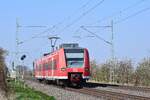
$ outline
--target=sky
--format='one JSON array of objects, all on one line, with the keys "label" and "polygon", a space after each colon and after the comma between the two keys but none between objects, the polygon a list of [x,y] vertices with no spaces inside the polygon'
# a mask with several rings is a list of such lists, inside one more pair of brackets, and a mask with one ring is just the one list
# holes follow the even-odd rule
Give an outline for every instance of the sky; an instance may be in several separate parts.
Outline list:
[{"label": "sky", "polygon": [[[88,26],[111,26],[111,22],[113,21],[114,44],[115,57],[119,59],[132,59],[135,64],[145,57],[150,56],[150,48],[149,44],[150,30],[150,0],[1,0],[0,7],[0,47],[8,51],[8,54],[6,58],[6,63],[10,68],[12,61],[16,61],[15,57],[16,47],[15,48],[16,42],[16,19],[18,20],[18,24],[23,27],[18,27],[18,34],[19,42],[24,42],[19,45],[18,49],[20,53],[17,58],[19,58],[24,54],[28,55],[27,56],[24,62],[27,66],[31,67],[34,60],[40,57],[45,53],[51,51],[50,42],[47,36],[59,36],[61,39],[57,41],[57,45],[64,43],[79,43],[80,47],[88,48],[91,60],[95,59],[98,63],[102,63],[111,58],[111,46],[103,41],[104,40],[99,39],[80,27],[83,26],[92,32],[103,38],[108,41],[111,41],[111,28],[97,27],[85,27]],[[25,26],[45,26],[43,27],[27,27]],[[16,63],[23,63],[18,59]],[[43,31],[48,30],[47,33]],[[31,38],[36,37],[37,38]]]}]

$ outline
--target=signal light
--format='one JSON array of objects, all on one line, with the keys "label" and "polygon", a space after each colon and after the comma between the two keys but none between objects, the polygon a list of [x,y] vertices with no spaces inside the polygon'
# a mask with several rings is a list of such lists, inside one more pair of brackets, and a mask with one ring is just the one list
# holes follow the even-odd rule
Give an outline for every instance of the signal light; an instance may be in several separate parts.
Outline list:
[{"label": "signal light", "polygon": [[21,55],[23,56],[19,59],[24,60],[26,57],[26,55]]},{"label": "signal light", "polygon": [[85,71],[89,72],[89,68],[85,68]]}]

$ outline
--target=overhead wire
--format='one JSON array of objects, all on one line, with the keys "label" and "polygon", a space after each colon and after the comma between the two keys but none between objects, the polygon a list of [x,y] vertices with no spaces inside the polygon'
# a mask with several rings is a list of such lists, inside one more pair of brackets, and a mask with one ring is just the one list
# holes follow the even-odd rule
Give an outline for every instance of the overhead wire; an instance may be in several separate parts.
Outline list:
[{"label": "overhead wire", "polygon": [[67,25],[61,30],[61,32],[70,27],[79,21],[85,16],[95,9],[96,8],[102,4],[105,0],[102,0],[96,4],[89,9],[83,13],[77,18]]},{"label": "overhead wire", "polygon": [[[87,2],[80,7],[74,12],[65,18],[61,21],[59,22],[55,25],[56,27],[56,28],[62,24],[66,21],[70,20],[75,14],[84,8],[89,4],[91,4],[89,3],[93,0],[88,0]],[[54,30],[54,32],[55,32],[55,31]]]},{"label": "overhead wire", "polygon": [[99,39],[110,45],[112,45],[112,43],[104,39],[98,35],[96,33],[92,32],[86,28],[85,27],[81,27],[82,29],[90,33]]},{"label": "overhead wire", "polygon": [[[146,11],[150,10],[150,7],[146,7],[148,8],[145,8],[134,13],[124,18],[113,23],[114,24],[118,24],[129,19],[138,15],[141,13],[145,12]],[[125,8],[117,13],[114,14],[114,15],[106,17],[100,20],[99,21],[99,22],[107,19],[110,17],[112,17],[120,13],[121,12],[127,11],[128,10],[141,3],[145,1],[148,1],[146,0],[141,0],[137,2],[132,5],[127,7],[128,8]],[[99,26],[85,26],[81,26],[83,30],[83,27],[84,27],[84,31],[85,30],[90,33],[96,36],[96,37],[103,40],[104,41],[104,39],[100,37],[100,38],[98,37],[100,36],[95,33],[93,34],[94,33],[90,31],[85,28],[85,27],[101,27]],[[106,42],[110,43],[109,42],[109,41],[105,41]],[[109,27],[108,25],[107,27]]]},{"label": "overhead wire", "polygon": [[55,27],[54,25],[53,27],[51,27],[42,32],[39,33],[35,35],[28,39],[21,41],[21,43],[29,42],[30,41],[34,39],[39,37],[40,35],[45,33],[49,31]]},{"label": "overhead wire", "polygon": [[[145,8],[134,13],[124,18],[113,23],[114,24],[118,24],[125,21],[138,15],[146,11],[150,10],[150,7],[146,7],[148,8]],[[90,33],[101,40],[111,45],[113,45],[108,41],[107,41],[98,35],[96,33],[92,32],[83,26],[81,26],[81,28]]]},{"label": "overhead wire", "polygon": [[140,14],[146,11],[150,10],[150,7],[146,7],[148,8],[145,8],[134,13],[122,19],[115,22],[113,23],[116,24],[117,24],[127,20]]},{"label": "overhead wire", "polygon": [[140,0],[131,5],[127,7],[122,9],[122,10],[116,12],[108,16],[104,17],[101,19],[95,22],[98,23],[102,22],[108,19],[116,16],[122,13],[124,13],[124,12],[129,10],[133,8],[146,1],[148,0]]},{"label": "overhead wire", "polygon": [[[27,42],[31,40],[39,37],[39,36],[44,34],[50,31],[51,31],[56,28],[60,25],[62,24],[67,20],[71,19],[71,16],[74,14],[76,13],[71,14],[70,16],[66,17],[67,18],[57,23],[51,27],[50,27],[42,32],[39,33],[33,36],[29,39],[22,41],[23,42]],[[78,7],[80,8],[75,11],[77,12],[86,7],[92,0],[89,0],[80,7]]]},{"label": "overhead wire", "polygon": [[[131,5],[127,7],[122,9],[122,10],[116,12],[111,15],[105,17],[98,21],[96,22],[101,22],[109,18],[119,15],[119,14],[124,12],[130,9],[131,9],[145,1],[148,1],[146,0],[138,0],[138,1]],[[89,27],[92,28],[97,26],[84,26],[87,27]],[[82,26],[81,25],[81,27],[82,27]],[[99,26],[98,25],[98,27],[99,27]]]}]

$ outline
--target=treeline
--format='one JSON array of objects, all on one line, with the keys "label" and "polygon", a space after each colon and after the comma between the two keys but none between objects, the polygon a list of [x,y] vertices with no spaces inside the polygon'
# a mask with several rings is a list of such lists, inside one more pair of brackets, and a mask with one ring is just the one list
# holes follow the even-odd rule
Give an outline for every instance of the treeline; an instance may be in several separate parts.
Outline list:
[{"label": "treeline", "polygon": [[17,73],[17,78],[21,78],[20,79],[22,78],[23,79],[28,79],[32,78],[33,72],[33,71],[26,66],[24,65],[20,65],[16,66],[16,69],[15,69]]},{"label": "treeline", "polygon": [[132,60],[118,60],[116,59],[112,61],[113,60],[109,60],[102,64],[97,64],[97,62],[95,60],[91,61],[91,74],[92,80],[99,81],[99,82],[103,82],[107,83],[112,82],[120,84],[125,84],[139,86],[150,86],[150,58],[145,58],[136,65],[133,64]]}]

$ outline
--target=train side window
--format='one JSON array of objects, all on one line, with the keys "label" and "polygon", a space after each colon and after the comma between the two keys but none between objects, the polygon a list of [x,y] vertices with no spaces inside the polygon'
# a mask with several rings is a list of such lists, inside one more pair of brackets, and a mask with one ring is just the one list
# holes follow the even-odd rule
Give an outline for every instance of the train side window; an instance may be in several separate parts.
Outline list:
[{"label": "train side window", "polygon": [[39,67],[39,71],[43,70],[42,69],[42,65],[40,63]]},{"label": "train side window", "polygon": [[36,71],[39,71],[39,65],[36,66]]},{"label": "train side window", "polygon": [[52,60],[54,61],[50,61],[48,64],[48,67],[51,71],[53,69],[54,71],[57,67],[57,65],[56,60]]},{"label": "train side window", "polygon": [[43,64],[43,69],[46,70],[46,63]]},{"label": "train side window", "polygon": [[51,71],[52,67],[52,64],[51,60],[48,64],[48,67]]},{"label": "train side window", "polygon": [[45,70],[49,70],[49,66],[48,63],[45,63],[44,66]]},{"label": "train side window", "polygon": [[40,65],[38,65],[38,67],[37,71],[40,71]]},{"label": "train side window", "polygon": [[57,66],[56,60],[53,60],[52,64],[53,62],[53,68],[54,70],[58,67]]},{"label": "train side window", "polygon": [[38,71],[38,65],[36,65],[35,68],[36,71]]}]

